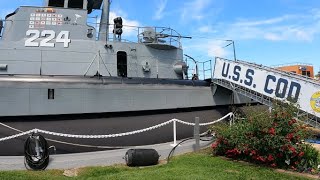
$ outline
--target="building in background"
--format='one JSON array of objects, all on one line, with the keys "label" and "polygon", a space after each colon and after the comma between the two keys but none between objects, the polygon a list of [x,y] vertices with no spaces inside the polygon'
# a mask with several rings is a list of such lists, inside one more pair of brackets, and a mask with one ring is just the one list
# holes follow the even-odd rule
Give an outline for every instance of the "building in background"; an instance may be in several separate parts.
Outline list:
[{"label": "building in background", "polygon": [[312,65],[311,64],[299,63],[294,63],[296,64],[282,65],[276,66],[276,68],[280,70],[289,72],[294,73],[301,75],[310,77],[311,78],[315,78],[314,71],[314,69]]}]

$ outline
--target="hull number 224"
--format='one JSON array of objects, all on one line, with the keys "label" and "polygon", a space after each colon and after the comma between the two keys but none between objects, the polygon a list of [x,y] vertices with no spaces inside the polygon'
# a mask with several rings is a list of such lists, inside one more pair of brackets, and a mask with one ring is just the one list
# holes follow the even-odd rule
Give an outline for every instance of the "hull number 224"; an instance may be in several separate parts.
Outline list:
[{"label": "hull number 224", "polygon": [[56,32],[52,30],[44,30],[40,32],[39,30],[29,30],[26,32],[26,36],[28,37],[25,42],[25,47],[55,47],[55,44],[58,43],[63,43],[64,48],[68,48],[70,43],[71,43],[71,39],[69,39],[70,33],[69,31],[61,31],[56,37]]}]

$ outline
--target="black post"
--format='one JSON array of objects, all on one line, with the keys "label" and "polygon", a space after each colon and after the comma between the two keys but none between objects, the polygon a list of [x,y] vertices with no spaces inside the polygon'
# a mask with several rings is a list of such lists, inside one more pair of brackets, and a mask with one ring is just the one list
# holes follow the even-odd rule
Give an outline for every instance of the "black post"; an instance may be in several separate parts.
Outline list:
[{"label": "black post", "polygon": [[199,121],[199,117],[195,117],[195,121],[194,132],[195,145],[194,146],[194,151],[196,151],[196,152],[200,150],[200,130]]},{"label": "black post", "polygon": [[232,39],[233,46],[234,56],[234,60],[237,61],[236,57],[235,44],[233,40]]}]

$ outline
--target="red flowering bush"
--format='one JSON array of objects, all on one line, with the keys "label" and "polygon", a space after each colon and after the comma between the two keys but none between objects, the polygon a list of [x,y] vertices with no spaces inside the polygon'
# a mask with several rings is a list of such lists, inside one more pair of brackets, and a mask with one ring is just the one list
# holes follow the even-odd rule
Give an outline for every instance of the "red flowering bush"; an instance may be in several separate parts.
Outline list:
[{"label": "red flowering bush", "polygon": [[271,167],[290,168],[294,170],[304,171],[314,169],[316,169],[318,164],[318,152],[311,145],[303,143],[303,141],[308,135],[305,126],[297,121],[293,116],[295,114],[296,110],[295,106],[287,104],[276,102],[271,113],[267,112],[256,112],[252,109],[251,113],[247,113],[243,120],[237,121],[235,125],[231,126],[224,125],[213,127],[213,129],[216,133],[217,139],[212,145],[215,154],[225,156],[236,159],[240,159],[271,166]]}]

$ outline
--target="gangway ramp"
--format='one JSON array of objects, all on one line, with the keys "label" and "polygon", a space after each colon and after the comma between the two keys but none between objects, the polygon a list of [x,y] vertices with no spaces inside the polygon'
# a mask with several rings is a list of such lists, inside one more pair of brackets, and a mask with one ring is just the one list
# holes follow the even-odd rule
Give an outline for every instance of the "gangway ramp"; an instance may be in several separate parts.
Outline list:
[{"label": "gangway ramp", "polygon": [[299,111],[297,115],[298,118],[302,118],[304,122],[316,128],[320,128],[320,82],[310,78],[296,74],[257,64],[238,60],[237,61],[220,58],[217,57],[215,62],[213,76],[213,82],[216,84],[229,89],[235,92],[243,95],[268,106],[272,106],[272,101],[276,99],[279,100],[290,100],[298,104]]}]

